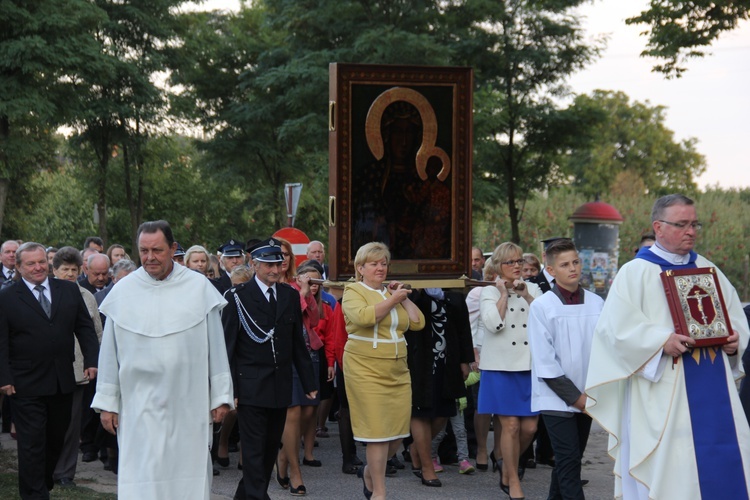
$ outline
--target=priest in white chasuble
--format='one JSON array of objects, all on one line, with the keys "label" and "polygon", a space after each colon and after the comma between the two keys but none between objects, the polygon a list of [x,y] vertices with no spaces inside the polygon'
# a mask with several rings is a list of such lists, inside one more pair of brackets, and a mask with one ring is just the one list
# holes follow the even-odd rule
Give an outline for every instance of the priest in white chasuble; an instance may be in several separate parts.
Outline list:
[{"label": "priest in white chasuble", "polygon": [[676,333],[660,274],[664,270],[716,267],[692,250],[701,227],[693,201],[682,195],[668,195],[657,200],[652,211],[652,225],[656,235],[656,245],[641,249],[634,260],[624,265],[615,278],[596,327],[585,391],[590,399],[586,410],[610,433],[609,453],[615,460],[615,498],[634,499],[747,499],[750,485],[750,431],[736,390],[736,380],[743,376],[741,358],[749,337],[748,327],[737,292],[721,271],[716,269],[716,278],[722,290],[732,329],[726,345],[697,348],[693,339]]},{"label": "priest in white chasuble", "polygon": [[210,450],[213,422],[220,422],[233,405],[233,391],[220,313],[226,302],[206,277],[171,261],[176,245],[166,220],[142,223],[138,233],[139,254],[143,266],[118,282],[101,305],[100,310],[107,317],[99,360],[102,366],[92,407],[101,411],[101,421],[105,429],[117,435],[119,448],[118,497],[143,500],[184,499],[210,499],[212,472]]}]

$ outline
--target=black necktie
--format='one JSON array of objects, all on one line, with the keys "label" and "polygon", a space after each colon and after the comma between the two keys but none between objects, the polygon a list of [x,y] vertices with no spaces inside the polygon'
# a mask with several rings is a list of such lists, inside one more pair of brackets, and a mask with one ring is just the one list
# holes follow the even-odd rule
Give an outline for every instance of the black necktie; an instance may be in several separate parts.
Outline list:
[{"label": "black necktie", "polygon": [[273,288],[268,288],[270,310],[273,318],[275,319],[276,317],[277,307],[277,303],[274,292]]},{"label": "black necktie", "polygon": [[39,302],[42,308],[48,317],[51,317],[51,303],[47,298],[44,293],[45,287],[42,285],[38,285],[34,287],[39,293]]}]

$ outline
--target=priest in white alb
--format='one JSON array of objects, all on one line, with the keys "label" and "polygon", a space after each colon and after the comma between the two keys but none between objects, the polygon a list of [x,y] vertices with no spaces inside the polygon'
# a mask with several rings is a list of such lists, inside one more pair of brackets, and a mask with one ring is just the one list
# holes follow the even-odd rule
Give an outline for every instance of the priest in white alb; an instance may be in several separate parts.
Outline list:
[{"label": "priest in white alb", "polygon": [[107,431],[117,434],[119,447],[118,494],[120,498],[146,500],[181,499],[210,499],[212,471],[210,452],[213,422],[221,422],[225,414],[234,407],[232,384],[220,315],[226,302],[206,277],[171,261],[176,245],[167,221],[144,222],[138,230],[138,246],[142,267],[118,282],[101,305],[100,310],[106,317],[99,362],[100,368],[96,395],[91,406],[100,411],[102,424]]},{"label": "priest in white alb", "polygon": [[652,212],[652,224],[656,237],[655,245],[641,249],[634,260],[624,265],[615,278],[596,327],[586,385],[589,402],[586,411],[610,433],[609,453],[615,460],[615,499],[747,499],[750,486],[750,431],[737,393],[736,382],[744,373],[740,360],[749,338],[748,327],[737,292],[718,267],[715,276],[722,290],[732,329],[725,345],[698,348],[691,336],[677,335],[660,276],[661,271],[715,267],[712,263],[692,250],[701,227],[693,201],[682,195],[668,195],[656,200]]}]

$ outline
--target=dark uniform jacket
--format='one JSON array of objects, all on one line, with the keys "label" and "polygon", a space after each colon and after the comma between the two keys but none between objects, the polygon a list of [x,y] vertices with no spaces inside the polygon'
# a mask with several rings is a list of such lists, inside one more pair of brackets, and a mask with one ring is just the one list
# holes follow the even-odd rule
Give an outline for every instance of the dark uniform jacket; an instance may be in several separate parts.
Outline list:
[{"label": "dark uniform jacket", "polygon": [[[467,395],[460,364],[474,362],[474,355],[468,309],[463,294],[455,292],[445,292],[444,303],[448,320],[445,326],[446,362],[442,383],[442,393],[438,396],[448,399],[456,399]],[[433,349],[434,343],[432,336],[432,315],[431,310],[433,299],[420,290],[410,297],[425,316],[426,325],[423,330],[415,332],[408,331],[404,333],[407,343],[407,359],[412,380],[412,403],[414,407],[425,408],[433,408],[434,378],[432,371],[434,355]]]},{"label": "dark uniform jacket", "polygon": [[228,273],[222,269],[220,271],[220,276],[211,280],[212,283],[221,294],[223,294],[232,287],[231,279]]},{"label": "dark uniform jacket", "polygon": [[543,293],[545,293],[551,290],[551,286],[546,277],[543,271],[540,271],[536,277],[529,278],[528,281],[535,284],[539,286]]},{"label": "dark uniform jacket", "polygon": [[18,397],[33,397],[53,395],[58,393],[72,393],[76,386],[73,369],[74,353],[74,335],[78,339],[84,358],[84,368],[97,367],[99,345],[92,321],[77,284],[50,278],[49,283],[51,297],[52,315],[49,319],[35,296],[24,282],[20,281],[0,290],[0,386],[14,385]]},{"label": "dark uniform jacket", "polygon": [[[241,404],[270,408],[283,408],[291,405],[292,387],[292,362],[296,368],[306,394],[318,389],[318,376],[314,371],[312,362],[304,340],[301,306],[298,292],[288,285],[276,283],[277,303],[277,313],[275,318],[271,318],[269,301],[262,292],[254,278],[246,283],[229,289],[225,294],[228,304],[221,313],[235,394]],[[273,342],[258,343],[249,336],[240,321],[235,296],[239,299],[247,312],[264,332],[274,328]],[[266,338],[246,316],[246,322],[258,338]]]}]

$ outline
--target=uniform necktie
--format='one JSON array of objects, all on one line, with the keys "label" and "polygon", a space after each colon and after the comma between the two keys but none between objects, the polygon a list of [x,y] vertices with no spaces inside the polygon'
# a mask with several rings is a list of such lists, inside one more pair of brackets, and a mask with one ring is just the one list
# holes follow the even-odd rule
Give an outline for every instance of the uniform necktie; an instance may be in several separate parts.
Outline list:
[{"label": "uniform necktie", "polygon": [[51,317],[51,303],[47,298],[44,293],[45,287],[42,285],[38,285],[34,287],[39,293],[39,302],[42,308],[48,317]]},{"label": "uniform necktie", "polygon": [[11,281],[14,275],[14,270],[12,269],[10,269],[7,274],[7,279]]},{"label": "uniform necktie", "polygon": [[270,309],[272,314],[272,318],[276,318],[277,304],[274,291],[273,288],[268,288],[269,300]]}]

